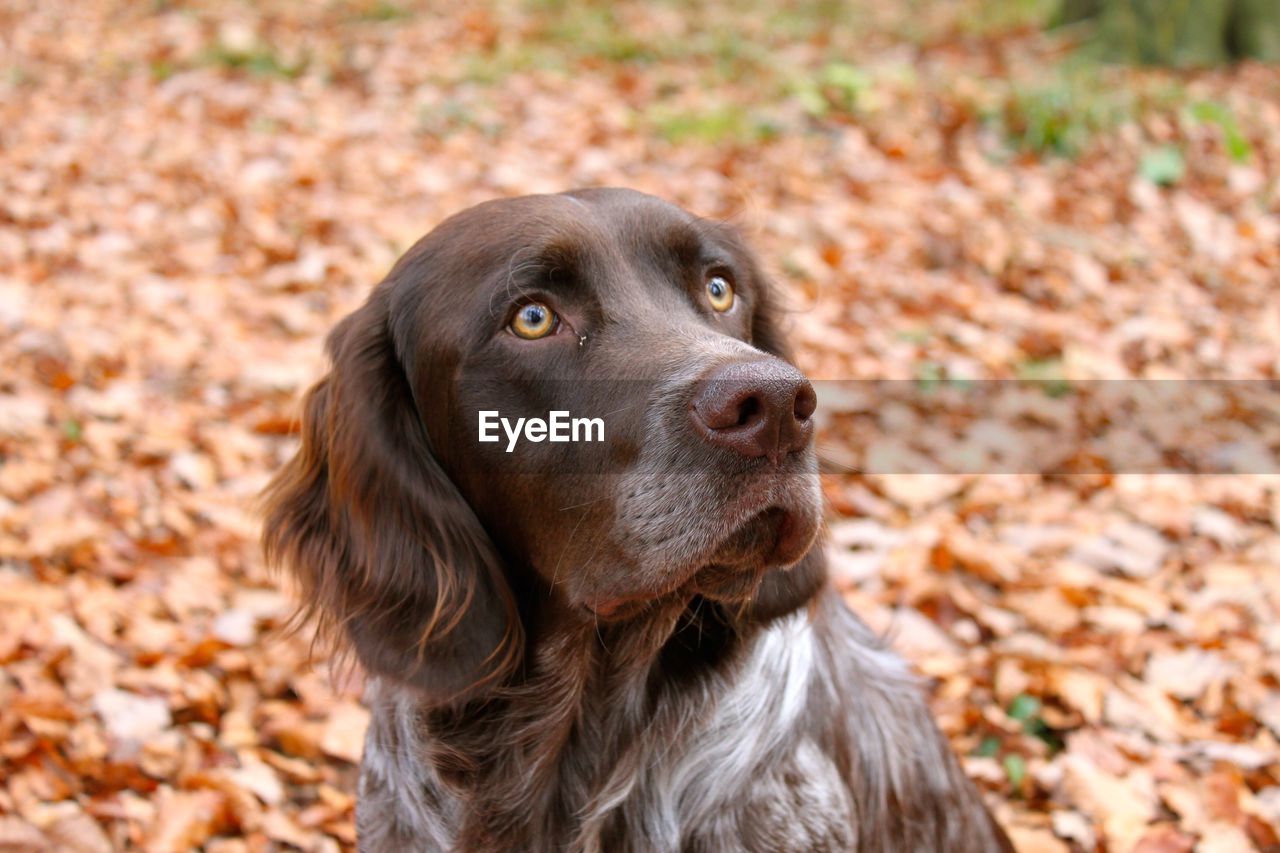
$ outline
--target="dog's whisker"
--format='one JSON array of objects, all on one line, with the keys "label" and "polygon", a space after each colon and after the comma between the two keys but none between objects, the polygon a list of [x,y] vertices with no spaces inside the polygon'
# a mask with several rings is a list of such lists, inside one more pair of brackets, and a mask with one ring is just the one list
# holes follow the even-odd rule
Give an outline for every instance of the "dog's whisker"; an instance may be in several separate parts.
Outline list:
[{"label": "dog's whisker", "polygon": [[[503,295],[508,303],[512,301],[512,289],[518,276],[528,270],[535,269],[544,265],[537,257],[526,261],[518,261],[522,253],[536,251],[535,247],[523,246],[514,251],[508,261],[508,268],[503,291]],[[494,302],[495,291],[488,300],[488,310],[490,318],[495,317]],[[521,288],[519,293],[522,297],[525,292]]]},{"label": "dog's whisker", "polygon": [[561,512],[586,506],[606,500],[612,497],[611,495],[604,495],[602,497],[576,504],[566,506],[559,509]]},{"label": "dog's whisker", "polygon": [[[565,556],[572,544],[575,535],[588,513],[585,512],[580,515],[571,532],[553,570],[553,575],[551,581],[551,588],[554,589],[558,579],[558,570]],[[585,506],[585,503],[580,506]]]},{"label": "dog's whisker", "polygon": [[819,447],[814,450],[820,464],[819,469],[820,473],[829,474],[861,474],[865,473],[862,469],[851,465],[836,458]]},{"label": "dog's whisker", "polygon": [[703,627],[702,622],[698,619],[702,607],[706,600],[705,596],[699,596],[696,606],[691,618],[696,622],[698,631],[698,646],[701,646],[703,635]]},{"label": "dog's whisker", "polygon": [[608,650],[600,628],[599,615],[593,608],[592,612],[593,622],[597,639],[601,647],[607,654]]},{"label": "dog's whisker", "polygon": [[601,417],[607,417],[636,408],[641,405],[644,405],[643,401],[623,406],[619,408],[606,413]]}]

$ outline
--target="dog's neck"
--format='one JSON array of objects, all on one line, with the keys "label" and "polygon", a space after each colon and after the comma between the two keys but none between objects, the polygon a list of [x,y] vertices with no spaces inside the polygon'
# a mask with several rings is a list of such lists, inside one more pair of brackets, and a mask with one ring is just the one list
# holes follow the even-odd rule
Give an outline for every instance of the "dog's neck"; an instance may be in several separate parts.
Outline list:
[{"label": "dog's neck", "polygon": [[480,802],[469,813],[486,816],[485,824],[464,828],[476,846],[483,847],[490,835],[518,833],[529,821],[566,822],[583,803],[551,801],[547,797],[569,790],[557,782],[558,777],[579,779],[606,772],[655,724],[672,693],[699,689],[699,684],[745,647],[754,627],[735,624],[721,606],[701,599],[659,607],[626,622],[604,623],[582,614],[570,619],[564,612],[539,613],[528,627],[530,653],[524,673],[489,695],[458,708],[432,710],[423,716],[426,756],[446,786]]}]

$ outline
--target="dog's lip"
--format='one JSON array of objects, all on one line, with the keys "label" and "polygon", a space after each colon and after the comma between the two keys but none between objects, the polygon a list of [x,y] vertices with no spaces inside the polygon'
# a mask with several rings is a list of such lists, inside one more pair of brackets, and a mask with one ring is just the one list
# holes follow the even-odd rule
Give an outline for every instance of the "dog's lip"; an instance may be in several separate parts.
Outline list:
[{"label": "dog's lip", "polygon": [[706,551],[708,558],[715,554],[738,532],[761,516],[777,510],[782,516],[772,549],[766,556],[765,561],[775,566],[790,566],[800,559],[812,543],[819,526],[820,507],[807,508],[800,496],[793,495],[785,500],[779,500],[776,496],[766,491],[744,495],[735,508],[733,522],[725,527],[722,533]]},{"label": "dog's lip", "polygon": [[819,524],[805,524],[801,513],[792,510],[782,509],[783,515],[780,522],[773,549],[769,556],[768,562],[777,565],[789,567],[799,561],[813,544]]},{"label": "dog's lip", "polygon": [[[817,534],[818,524],[806,524],[804,511],[775,504],[770,504],[754,512],[747,512],[708,552],[708,562],[699,564],[692,572],[668,588],[613,597],[602,597],[584,603],[584,607],[596,618],[614,621],[633,617],[653,604],[670,596],[685,593],[689,599],[698,594],[709,593],[714,597],[716,583],[705,589],[707,573],[725,572],[745,575],[753,573],[746,567],[739,568],[714,559],[715,552],[737,532],[764,514],[777,510],[781,515],[772,546],[760,561],[764,566],[788,568],[798,562],[811,545]],[[723,585],[736,587],[741,585],[741,579],[735,579]],[[763,572],[755,572],[758,581]]]},{"label": "dog's lip", "polygon": [[[698,569],[692,577],[695,582],[709,574],[713,575],[717,573],[750,574],[754,566],[759,574],[768,569],[788,569],[799,561],[809,549],[817,535],[818,523],[807,518],[802,511],[776,505],[771,505],[745,518],[711,552],[712,558]],[[750,559],[743,565],[718,559],[720,548],[745,526],[774,513],[779,515],[774,531],[772,543],[754,559]]]},{"label": "dog's lip", "polygon": [[[801,559],[816,539],[821,523],[821,505],[816,500],[811,505],[804,490],[771,488],[767,480],[753,477],[719,513],[722,523],[714,538],[685,568],[659,588],[598,591],[596,595],[589,594],[577,600],[584,611],[597,619],[619,621],[633,617],[659,602],[687,593],[689,598],[708,590],[702,589],[709,574],[737,572],[752,574],[763,575],[763,568],[789,568]],[[763,515],[776,511],[781,515],[771,546],[748,564],[736,565],[736,561],[727,562],[719,553],[734,536]],[[741,581],[733,580],[728,586],[737,586]]]}]

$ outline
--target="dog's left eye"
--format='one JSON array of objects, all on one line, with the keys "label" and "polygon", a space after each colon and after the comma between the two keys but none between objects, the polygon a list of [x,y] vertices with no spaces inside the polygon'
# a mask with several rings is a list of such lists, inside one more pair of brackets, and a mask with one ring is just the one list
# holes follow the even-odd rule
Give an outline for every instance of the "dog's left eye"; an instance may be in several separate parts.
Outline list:
[{"label": "dog's left eye", "polygon": [[708,299],[713,309],[719,312],[726,312],[734,305],[734,291],[732,285],[724,276],[714,275],[709,278],[706,285]]},{"label": "dog's left eye", "polygon": [[519,309],[509,325],[513,333],[522,338],[532,340],[542,338],[554,332],[558,324],[558,317],[552,309],[541,303],[527,303]]}]

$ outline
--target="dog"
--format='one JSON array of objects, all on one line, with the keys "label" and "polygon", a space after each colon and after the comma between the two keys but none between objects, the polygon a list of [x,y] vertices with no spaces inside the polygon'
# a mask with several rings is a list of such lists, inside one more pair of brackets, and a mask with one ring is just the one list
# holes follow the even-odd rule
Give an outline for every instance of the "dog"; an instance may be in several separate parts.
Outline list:
[{"label": "dog", "polygon": [[[936,727],[909,668],[845,607],[828,582],[819,535],[822,502],[813,439],[814,392],[787,350],[776,291],[737,231],[635,190],[593,189],[484,202],[446,220],[405,253],[364,304],[337,325],[326,342],[333,368],[304,398],[300,448],[269,486],[263,538],[269,562],[286,566],[298,582],[304,612],[353,654],[365,672],[371,719],[361,765],[356,813],[360,849],[372,851],[988,851],[1013,849]],[[527,427],[523,442],[483,440],[485,423],[527,423],[556,411],[602,422],[591,443],[541,440]]]}]

